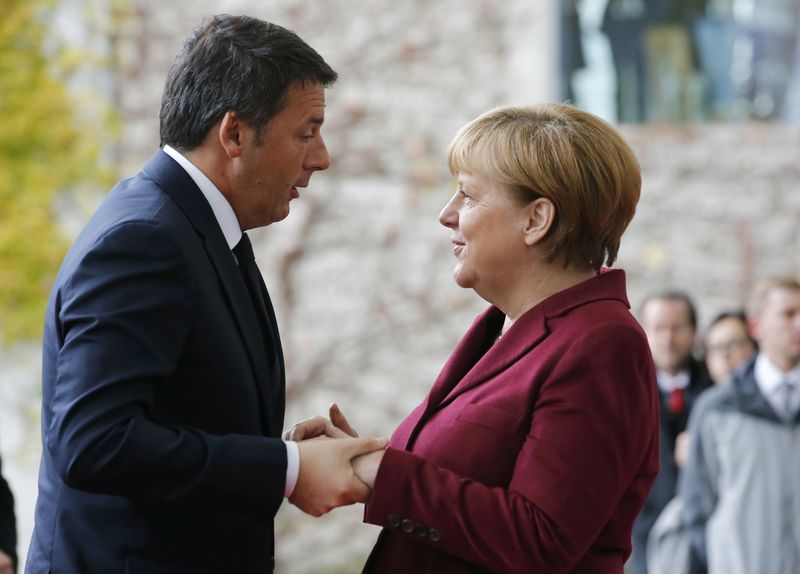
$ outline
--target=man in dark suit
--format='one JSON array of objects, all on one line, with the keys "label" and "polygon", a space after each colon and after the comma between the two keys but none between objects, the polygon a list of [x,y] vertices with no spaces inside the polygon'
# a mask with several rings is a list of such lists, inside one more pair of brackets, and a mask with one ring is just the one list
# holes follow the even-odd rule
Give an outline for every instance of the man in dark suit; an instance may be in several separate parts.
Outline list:
[{"label": "man in dark suit", "polygon": [[16,528],[16,522],[13,495],[7,482],[2,473],[2,460],[0,460],[0,574],[13,574],[16,570],[17,559],[16,550],[17,539]]},{"label": "man in dark suit", "polygon": [[646,560],[647,540],[654,523],[667,504],[676,494],[679,469],[675,461],[675,450],[679,435],[686,430],[689,414],[698,396],[712,384],[703,363],[694,358],[693,353],[697,332],[697,314],[694,304],[686,293],[679,291],[666,291],[648,297],[642,305],[640,314],[654,360],[659,391],[660,407],[660,469],[646,502],[634,526],[633,535],[633,553],[631,559],[631,573],[636,574],[647,574]]},{"label": "man in dark suit", "polygon": [[162,147],[136,177],[117,184],[71,247],[56,278],[47,310],[43,346],[43,447],[35,527],[25,572],[91,573],[262,573],[274,569],[273,518],[284,497],[314,516],[366,498],[369,489],[353,475],[350,459],[385,445],[377,439],[293,443],[280,440],[284,409],[284,364],[275,316],[245,231],[283,220],[314,172],[328,168],[329,156],[320,132],[324,118],[325,90],[337,77],[321,56],[292,32],[255,18],[223,16],[212,17],[187,40],[168,75],[160,114]]}]

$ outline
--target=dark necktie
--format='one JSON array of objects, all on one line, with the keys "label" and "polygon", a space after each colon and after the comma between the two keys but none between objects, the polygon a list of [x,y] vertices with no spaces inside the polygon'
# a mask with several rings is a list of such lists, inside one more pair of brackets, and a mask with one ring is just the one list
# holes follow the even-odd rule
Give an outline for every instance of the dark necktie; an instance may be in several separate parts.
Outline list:
[{"label": "dark necktie", "polygon": [[275,355],[277,350],[271,326],[268,320],[269,313],[268,304],[265,298],[261,277],[255,259],[251,243],[247,234],[243,233],[240,242],[234,247],[233,251],[236,256],[240,271],[252,303],[263,336],[266,349],[266,355],[271,368],[275,368]]}]

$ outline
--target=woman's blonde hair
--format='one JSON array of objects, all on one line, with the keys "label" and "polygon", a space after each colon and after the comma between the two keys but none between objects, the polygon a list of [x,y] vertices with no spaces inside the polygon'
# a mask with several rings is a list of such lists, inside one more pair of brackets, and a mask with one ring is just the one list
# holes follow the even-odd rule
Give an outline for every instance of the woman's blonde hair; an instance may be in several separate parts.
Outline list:
[{"label": "woman's blonde hair", "polygon": [[562,261],[564,265],[589,266],[596,270],[605,264],[611,266],[617,257],[621,237],[632,218],[640,195],[641,179],[639,164],[632,150],[612,126],[598,117],[569,105],[557,103],[523,107],[501,107],[485,113],[463,127],[452,140],[448,152],[448,164],[452,174],[479,172],[507,187],[518,202],[523,205],[540,197],[548,198],[556,207],[556,218],[543,244],[548,261]]}]

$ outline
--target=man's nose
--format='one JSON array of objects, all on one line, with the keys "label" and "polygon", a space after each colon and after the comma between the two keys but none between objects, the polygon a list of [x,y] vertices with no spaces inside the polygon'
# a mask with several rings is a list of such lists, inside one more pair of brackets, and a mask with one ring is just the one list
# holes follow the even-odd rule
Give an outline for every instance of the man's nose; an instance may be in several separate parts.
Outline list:
[{"label": "man's nose", "polygon": [[305,168],[310,171],[322,171],[328,169],[330,166],[330,157],[325,143],[321,136],[320,137],[318,143],[308,158]]}]

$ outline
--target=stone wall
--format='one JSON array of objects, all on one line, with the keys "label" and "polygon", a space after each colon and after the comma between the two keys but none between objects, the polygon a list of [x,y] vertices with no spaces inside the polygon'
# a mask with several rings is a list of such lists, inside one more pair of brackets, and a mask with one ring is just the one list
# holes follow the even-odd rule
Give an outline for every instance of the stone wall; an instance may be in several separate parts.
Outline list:
[{"label": "stone wall", "polygon": [[[329,92],[325,136],[332,154],[333,168],[315,176],[286,221],[253,233],[258,259],[274,300],[281,327],[288,369],[287,423],[326,411],[329,403],[337,400],[362,434],[388,434],[422,398],[458,339],[485,304],[453,283],[449,233],[437,223],[437,214],[454,188],[443,161],[447,142],[458,127],[486,109],[507,102],[541,101],[554,98],[553,2],[469,0],[410,1],[366,0],[180,1],[130,0],[133,16],[115,29],[113,45],[119,66],[113,97],[123,119],[117,154],[121,177],[133,174],[157,146],[157,107],[166,72],[183,38],[203,16],[213,12],[247,12],[291,27],[315,46],[340,73],[340,82]],[[637,215],[624,240],[618,265],[627,270],[633,306],[648,292],[666,287],[686,288],[699,302],[702,322],[723,307],[741,304],[754,278],[770,273],[797,274],[800,270],[800,133],[796,127],[761,125],[631,126],[622,130],[637,152],[643,168],[644,188]],[[287,504],[278,515],[278,573],[357,572],[378,531],[360,523],[360,507],[342,508],[321,519],[309,518]],[[34,465],[19,453],[36,451],[35,421],[25,423],[24,433],[7,433],[2,447],[16,453],[11,465],[25,498],[20,505],[28,529]],[[10,419],[35,410],[35,376],[18,376],[26,381]]]}]

